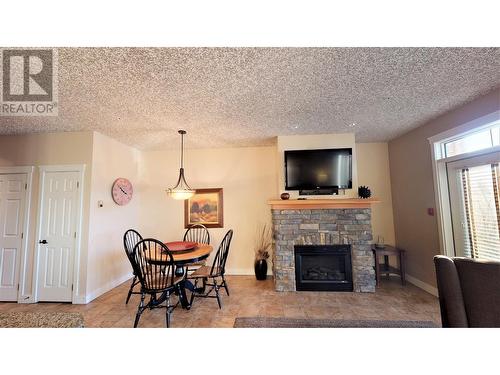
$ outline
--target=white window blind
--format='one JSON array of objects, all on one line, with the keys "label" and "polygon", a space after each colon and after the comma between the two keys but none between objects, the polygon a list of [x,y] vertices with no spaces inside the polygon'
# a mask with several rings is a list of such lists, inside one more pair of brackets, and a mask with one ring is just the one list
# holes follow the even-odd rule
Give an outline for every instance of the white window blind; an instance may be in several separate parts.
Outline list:
[{"label": "white window blind", "polygon": [[461,174],[464,202],[464,207],[463,214],[466,225],[464,229],[464,247],[465,255],[469,257],[483,259],[500,260],[500,225],[499,164],[495,163],[462,169]]}]

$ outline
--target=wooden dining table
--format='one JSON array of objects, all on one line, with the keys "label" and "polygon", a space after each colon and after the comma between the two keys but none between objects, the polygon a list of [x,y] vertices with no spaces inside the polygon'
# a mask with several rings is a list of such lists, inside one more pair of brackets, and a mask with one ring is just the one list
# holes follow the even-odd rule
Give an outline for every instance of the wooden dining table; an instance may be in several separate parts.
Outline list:
[{"label": "wooden dining table", "polygon": [[[213,250],[212,246],[204,244],[198,244],[195,248],[187,250],[171,251],[172,256],[175,267],[175,275],[181,277],[185,275],[186,267],[193,263],[201,261],[207,258]],[[191,282],[185,278],[181,281],[181,285],[179,298],[182,308],[186,309],[190,309],[191,306],[186,294],[186,289],[194,292],[194,286]],[[158,259],[152,258],[148,260],[152,263],[157,262],[162,263],[165,261],[165,257],[158,256]],[[158,303],[163,302],[163,298],[159,298]]]}]

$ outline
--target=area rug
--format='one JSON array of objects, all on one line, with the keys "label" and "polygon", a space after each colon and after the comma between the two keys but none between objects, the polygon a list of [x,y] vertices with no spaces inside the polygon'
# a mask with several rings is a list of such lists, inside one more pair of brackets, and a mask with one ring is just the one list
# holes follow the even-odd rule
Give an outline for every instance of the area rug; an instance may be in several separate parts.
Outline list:
[{"label": "area rug", "polygon": [[4,312],[0,314],[0,328],[84,328],[84,320],[82,314],[78,313],[60,313],[38,312]]},{"label": "area rug", "polygon": [[392,320],[339,320],[317,319],[300,319],[292,318],[270,317],[236,317],[233,328],[435,328],[439,327],[432,321]]}]

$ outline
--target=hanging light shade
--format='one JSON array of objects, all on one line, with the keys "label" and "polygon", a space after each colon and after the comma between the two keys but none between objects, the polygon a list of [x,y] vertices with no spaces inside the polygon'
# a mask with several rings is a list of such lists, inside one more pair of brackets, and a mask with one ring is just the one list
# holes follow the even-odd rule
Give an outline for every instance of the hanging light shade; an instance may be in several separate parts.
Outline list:
[{"label": "hanging light shade", "polygon": [[183,164],[183,138],[186,133],[186,130],[179,130],[178,132],[181,136],[181,151],[180,168],[179,177],[177,183],[174,188],[167,189],[167,194],[172,198],[178,200],[185,200],[191,198],[195,194],[195,190],[190,187],[185,180]]}]

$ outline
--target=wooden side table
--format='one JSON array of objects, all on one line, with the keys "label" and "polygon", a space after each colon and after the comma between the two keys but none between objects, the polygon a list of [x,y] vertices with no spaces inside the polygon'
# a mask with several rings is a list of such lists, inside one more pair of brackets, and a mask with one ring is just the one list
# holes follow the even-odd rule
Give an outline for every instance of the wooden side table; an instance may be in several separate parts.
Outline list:
[{"label": "wooden side table", "polygon": [[[373,245],[372,250],[374,255],[376,280],[377,286],[380,284],[380,277],[381,273],[387,275],[385,276],[390,276],[391,274],[400,276],[402,285],[406,285],[405,274],[405,250],[399,249],[391,246],[385,245],[385,248],[378,248]],[[397,267],[393,267],[389,265],[389,256],[396,256],[397,260]],[[384,262],[382,263],[379,262],[379,257],[384,256]]]}]

